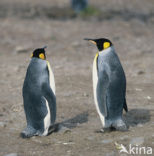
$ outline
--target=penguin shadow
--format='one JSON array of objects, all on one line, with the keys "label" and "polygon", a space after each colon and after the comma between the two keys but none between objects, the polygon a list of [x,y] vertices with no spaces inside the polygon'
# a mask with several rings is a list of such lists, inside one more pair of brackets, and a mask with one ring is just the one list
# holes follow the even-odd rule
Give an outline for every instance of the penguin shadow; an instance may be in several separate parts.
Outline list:
[{"label": "penguin shadow", "polygon": [[71,129],[75,128],[80,124],[82,124],[88,122],[88,116],[89,116],[88,112],[84,112],[82,113],[81,113],[70,119],[68,119],[60,123],[61,124],[66,127]]},{"label": "penguin shadow", "polygon": [[54,124],[54,125],[49,128],[49,135],[54,132],[59,132],[64,129],[66,130],[64,131],[68,131],[74,128],[75,128],[81,124],[88,122],[88,116],[89,116],[88,112],[84,112],[82,113],[81,113],[77,115],[72,118],[65,120],[59,123]]},{"label": "penguin shadow", "polygon": [[134,127],[140,124],[141,125],[146,123],[149,122],[151,117],[150,116],[150,111],[146,109],[132,109],[128,111],[123,117],[129,127],[132,126],[130,127]]}]

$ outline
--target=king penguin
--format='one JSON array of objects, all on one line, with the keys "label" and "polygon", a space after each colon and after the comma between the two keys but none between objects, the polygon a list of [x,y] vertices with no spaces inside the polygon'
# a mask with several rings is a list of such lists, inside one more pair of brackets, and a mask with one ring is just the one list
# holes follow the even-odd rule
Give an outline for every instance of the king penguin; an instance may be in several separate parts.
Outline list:
[{"label": "king penguin", "polygon": [[55,122],[56,118],[56,102],[55,87],[54,76],[50,66],[50,64],[46,59],[45,49],[46,47],[42,48],[40,48],[35,50],[32,54],[30,63],[27,69],[27,71],[23,86],[23,91],[22,89],[24,108],[27,122],[27,126],[21,133],[21,137],[26,138],[27,138],[38,135],[40,136],[44,136],[48,135],[50,126],[53,126]]},{"label": "king penguin", "polygon": [[96,109],[100,117],[103,127],[101,130],[101,132],[109,131],[113,129],[121,131],[126,131],[128,128],[122,117],[123,110],[124,108],[127,113],[128,110],[126,102],[126,81],[125,74],[119,59],[116,53],[113,45],[111,41],[105,38],[93,39],[86,39],[88,38],[84,39],[87,40],[96,45],[98,49],[98,52],[97,52],[93,62],[93,87],[94,99],[96,107]]}]

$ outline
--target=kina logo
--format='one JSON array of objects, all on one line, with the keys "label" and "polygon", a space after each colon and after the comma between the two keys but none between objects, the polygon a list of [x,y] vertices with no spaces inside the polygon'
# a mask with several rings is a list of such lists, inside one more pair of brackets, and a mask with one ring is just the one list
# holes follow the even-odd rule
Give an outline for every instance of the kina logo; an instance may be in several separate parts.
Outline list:
[{"label": "kina logo", "polygon": [[118,153],[124,153],[136,155],[142,154],[143,156],[143,154],[146,155],[152,155],[153,151],[152,152],[152,147],[146,147],[137,145],[133,145],[129,144],[129,148],[126,148],[123,144],[119,144],[116,142],[115,141],[115,145],[116,149],[120,152]]}]

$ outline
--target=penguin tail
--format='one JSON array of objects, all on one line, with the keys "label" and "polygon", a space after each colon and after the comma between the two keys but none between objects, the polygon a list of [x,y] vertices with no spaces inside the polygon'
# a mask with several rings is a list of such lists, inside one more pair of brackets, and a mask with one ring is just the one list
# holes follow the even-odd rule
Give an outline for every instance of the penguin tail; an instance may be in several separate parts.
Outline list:
[{"label": "penguin tail", "polygon": [[57,123],[55,124],[50,126],[48,130],[48,135],[49,135],[54,132],[58,132],[59,130],[59,123]]},{"label": "penguin tail", "polygon": [[123,107],[126,112],[128,112],[127,101],[126,103],[126,98],[124,99],[124,103]]}]

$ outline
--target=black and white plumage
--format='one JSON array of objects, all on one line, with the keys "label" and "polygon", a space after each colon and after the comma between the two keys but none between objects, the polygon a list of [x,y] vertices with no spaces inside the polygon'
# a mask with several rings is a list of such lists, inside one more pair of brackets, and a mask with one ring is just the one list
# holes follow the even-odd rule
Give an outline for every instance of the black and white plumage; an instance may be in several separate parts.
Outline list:
[{"label": "black and white plumage", "polygon": [[115,51],[113,44],[107,39],[102,38],[104,39],[86,39],[97,45],[99,51],[96,55],[94,59],[93,66],[93,87],[94,97],[96,108],[101,120],[103,126],[103,130],[114,128],[118,130],[123,130],[121,131],[127,130],[127,127],[125,123],[122,118],[122,113],[124,108],[126,112],[128,111],[126,101],[126,81],[125,74],[119,59]]},{"label": "black and white plumage", "polygon": [[29,66],[28,65],[26,76],[24,81],[23,90],[23,98],[25,114],[26,114],[27,126],[21,134],[22,137],[26,138],[34,136],[34,135],[45,136],[49,133],[49,127],[53,125],[55,123],[56,117],[56,104],[55,87],[54,76],[50,66],[49,62],[45,60],[45,51],[42,49],[36,49],[33,53]]}]

